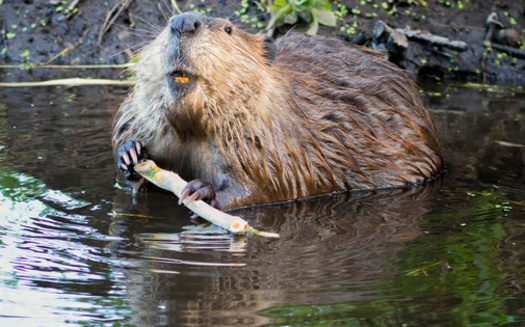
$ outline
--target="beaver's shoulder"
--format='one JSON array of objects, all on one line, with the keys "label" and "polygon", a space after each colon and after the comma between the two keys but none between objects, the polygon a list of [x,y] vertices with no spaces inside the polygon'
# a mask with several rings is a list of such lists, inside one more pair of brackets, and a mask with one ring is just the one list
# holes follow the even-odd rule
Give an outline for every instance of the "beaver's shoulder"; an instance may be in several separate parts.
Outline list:
[{"label": "beaver's shoulder", "polygon": [[375,87],[385,93],[384,84],[389,83],[395,89],[402,85],[402,91],[412,94],[415,88],[414,84],[399,67],[390,62],[373,50],[346,42],[339,39],[291,33],[277,40],[275,58],[273,65],[281,68],[284,74],[299,75],[303,77],[306,82],[311,79],[322,81],[334,81],[342,87],[355,86],[361,90],[368,89],[372,92]]},{"label": "beaver's shoulder", "polygon": [[[342,101],[347,105],[352,105],[361,111],[368,112],[381,115],[392,107],[401,112],[416,114],[411,116],[423,125],[433,129],[431,121],[420,100],[418,91],[414,82],[406,75],[404,71],[371,49],[351,44],[339,39],[290,33],[276,41],[276,56],[273,64],[279,72],[289,83],[296,92],[307,98],[317,94],[324,98],[323,102]],[[317,106],[314,110],[320,110]]]}]

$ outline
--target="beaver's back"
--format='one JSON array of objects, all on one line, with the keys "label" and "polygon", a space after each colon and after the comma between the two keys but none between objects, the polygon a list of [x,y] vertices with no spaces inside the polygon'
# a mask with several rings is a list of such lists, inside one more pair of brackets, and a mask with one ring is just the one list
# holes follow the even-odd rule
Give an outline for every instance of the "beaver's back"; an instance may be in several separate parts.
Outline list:
[{"label": "beaver's back", "polygon": [[422,182],[439,174],[443,168],[440,148],[436,138],[434,125],[422,104],[414,84],[400,69],[368,49],[348,44],[340,40],[297,34],[290,34],[278,40],[276,57],[273,65],[289,83],[288,98],[285,107],[289,107],[304,128],[301,145],[312,155],[310,159],[327,181],[335,178],[338,189],[358,189],[397,186]]}]

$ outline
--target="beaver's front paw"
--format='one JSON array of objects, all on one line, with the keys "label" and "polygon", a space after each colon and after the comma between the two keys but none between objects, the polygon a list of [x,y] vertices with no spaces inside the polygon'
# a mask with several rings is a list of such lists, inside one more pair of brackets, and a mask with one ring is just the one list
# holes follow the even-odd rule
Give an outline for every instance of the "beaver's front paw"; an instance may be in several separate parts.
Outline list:
[{"label": "beaver's front paw", "polygon": [[135,164],[148,158],[148,156],[144,147],[140,141],[128,141],[120,146],[118,150],[118,163],[117,161],[118,168],[124,172],[127,179],[133,182],[139,181],[141,177],[133,168]]},{"label": "beaver's front paw", "polygon": [[215,208],[219,209],[218,204],[215,199],[215,192],[213,188],[210,184],[205,183],[198,179],[196,179],[187,183],[187,184],[183,190],[181,196],[179,200],[179,204],[183,204],[187,206],[189,204],[196,200],[202,200],[208,203]]}]

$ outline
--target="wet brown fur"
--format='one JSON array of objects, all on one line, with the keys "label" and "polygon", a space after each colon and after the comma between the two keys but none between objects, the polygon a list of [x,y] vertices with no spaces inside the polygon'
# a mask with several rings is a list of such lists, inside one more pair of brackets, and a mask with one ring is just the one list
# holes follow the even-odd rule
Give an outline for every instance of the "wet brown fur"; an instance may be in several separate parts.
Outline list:
[{"label": "wet brown fur", "polygon": [[[441,151],[435,136],[435,127],[420,100],[417,89],[401,70],[368,49],[350,45],[339,40],[290,34],[276,41],[276,58],[269,64],[263,36],[245,33],[224,20],[208,18],[202,28],[191,37],[181,38],[181,51],[175,61],[190,75],[191,91],[178,98],[168,84],[168,77],[174,66],[169,51],[169,28],[165,29],[152,43],[143,49],[140,60],[134,69],[137,83],[115,117],[113,139],[114,152],[129,139],[142,141],[151,157],[161,166],[175,171],[188,180],[197,178],[214,186],[219,205],[224,209],[253,204],[292,199],[336,191],[400,186],[422,182],[440,173],[442,169]],[[224,32],[225,26],[232,26],[231,36]]]}]

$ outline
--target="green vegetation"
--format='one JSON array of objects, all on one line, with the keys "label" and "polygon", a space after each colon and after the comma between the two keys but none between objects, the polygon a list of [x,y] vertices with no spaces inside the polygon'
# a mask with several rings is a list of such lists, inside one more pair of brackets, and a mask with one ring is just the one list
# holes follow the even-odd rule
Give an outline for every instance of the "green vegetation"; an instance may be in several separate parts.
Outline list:
[{"label": "green vegetation", "polygon": [[334,11],[334,14],[337,20],[341,21],[348,13],[348,10],[346,6],[340,3],[337,4],[338,10]]},{"label": "green vegetation", "polygon": [[317,34],[319,24],[327,26],[336,26],[336,18],[334,13],[328,0],[278,0],[266,9],[271,13],[271,19],[268,25],[268,30],[285,24],[296,24],[300,18],[301,19],[310,24],[306,33],[312,35]]},{"label": "green vegetation", "polygon": [[74,3],[68,6],[68,2],[67,0],[63,0],[55,9],[55,10],[58,14],[60,12],[64,12],[67,14],[74,14],[78,12],[78,8],[76,8],[76,4]]},{"label": "green vegetation", "polygon": [[26,60],[29,60],[30,54],[30,52],[27,48],[25,51],[20,54],[20,58],[21,57]]},{"label": "green vegetation", "polygon": [[340,27],[340,31],[345,32],[349,35],[353,35],[357,33],[358,24],[359,23],[355,22],[352,24],[346,24]]}]

